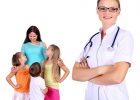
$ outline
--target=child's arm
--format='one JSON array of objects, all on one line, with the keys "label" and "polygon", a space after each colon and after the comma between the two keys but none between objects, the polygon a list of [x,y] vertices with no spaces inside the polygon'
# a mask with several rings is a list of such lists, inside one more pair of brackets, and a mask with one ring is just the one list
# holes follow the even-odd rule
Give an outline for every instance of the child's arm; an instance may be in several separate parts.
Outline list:
[{"label": "child's arm", "polygon": [[69,74],[71,72],[69,70],[65,65],[61,59],[59,59],[58,62],[58,64],[63,71],[65,72],[63,76],[61,77],[59,81],[60,83],[64,81]]},{"label": "child's arm", "polygon": [[44,60],[47,59],[46,53],[47,47],[45,42],[41,43],[43,44],[42,53],[42,54],[44,58]]},{"label": "child's arm", "polygon": [[16,85],[12,82],[11,78],[17,73],[15,72],[10,72],[6,78],[7,82],[14,88],[19,88],[22,87],[18,84]]},{"label": "child's arm", "polygon": [[43,92],[41,93],[46,94],[48,92],[48,88],[47,87],[41,91]]},{"label": "child's arm", "polygon": [[43,94],[46,94],[48,92],[48,88],[45,84],[45,82],[43,78],[42,77],[40,81],[39,79],[40,88]]}]

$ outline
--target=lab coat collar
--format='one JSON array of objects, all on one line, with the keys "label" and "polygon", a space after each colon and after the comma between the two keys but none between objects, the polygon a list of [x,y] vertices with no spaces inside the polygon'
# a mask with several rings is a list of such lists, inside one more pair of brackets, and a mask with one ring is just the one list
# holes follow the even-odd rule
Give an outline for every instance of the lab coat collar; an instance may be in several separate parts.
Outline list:
[{"label": "lab coat collar", "polygon": [[[105,33],[106,33],[106,35],[113,33],[114,33],[114,30],[117,30],[117,25],[115,24],[113,25],[107,29]],[[100,34],[102,32],[102,28],[100,28]]]}]

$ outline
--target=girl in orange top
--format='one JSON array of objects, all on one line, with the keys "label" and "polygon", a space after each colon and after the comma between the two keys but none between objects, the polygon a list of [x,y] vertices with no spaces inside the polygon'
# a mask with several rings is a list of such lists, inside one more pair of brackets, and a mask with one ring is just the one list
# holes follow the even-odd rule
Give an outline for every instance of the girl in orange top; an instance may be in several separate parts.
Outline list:
[{"label": "girl in orange top", "polygon": [[[29,89],[30,79],[29,70],[29,66],[25,65],[26,60],[27,60],[25,56],[20,52],[18,52],[14,54],[12,58],[12,65],[17,67],[13,70],[15,71],[11,71],[6,78],[7,82],[15,89],[15,91],[14,95],[13,100],[29,100]],[[13,77],[15,76],[16,80],[16,84],[15,85],[11,79]]]}]

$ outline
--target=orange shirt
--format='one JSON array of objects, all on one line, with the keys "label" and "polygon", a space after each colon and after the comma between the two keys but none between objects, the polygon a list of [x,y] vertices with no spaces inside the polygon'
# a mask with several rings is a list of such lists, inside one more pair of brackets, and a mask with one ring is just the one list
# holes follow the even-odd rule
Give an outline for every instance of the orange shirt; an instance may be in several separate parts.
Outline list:
[{"label": "orange shirt", "polygon": [[19,69],[19,70],[16,74],[16,80],[17,84],[20,84],[21,86],[21,88],[15,89],[16,91],[21,92],[29,92],[29,88],[30,80],[29,68],[27,69],[21,69],[23,68]]}]

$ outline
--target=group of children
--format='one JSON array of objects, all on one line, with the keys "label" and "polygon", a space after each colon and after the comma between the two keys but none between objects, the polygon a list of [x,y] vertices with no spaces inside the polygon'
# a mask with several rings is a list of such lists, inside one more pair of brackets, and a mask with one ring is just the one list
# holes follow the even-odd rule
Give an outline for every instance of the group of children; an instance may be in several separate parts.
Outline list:
[{"label": "group of children", "polygon": [[[60,100],[59,89],[59,83],[63,82],[65,80],[69,73],[69,70],[65,65],[60,57],[60,51],[59,47],[53,44],[47,48],[46,53],[47,58],[41,64],[37,62],[35,62],[30,66],[25,64],[25,63],[27,60],[25,55],[20,52],[15,53],[12,58],[12,64],[14,67],[14,71],[13,68],[6,78],[7,82],[13,87],[15,91],[14,95],[13,100]],[[15,76],[16,80],[16,83],[13,82],[11,78]],[[60,72],[61,68],[64,72],[64,73],[62,77]]]}]

